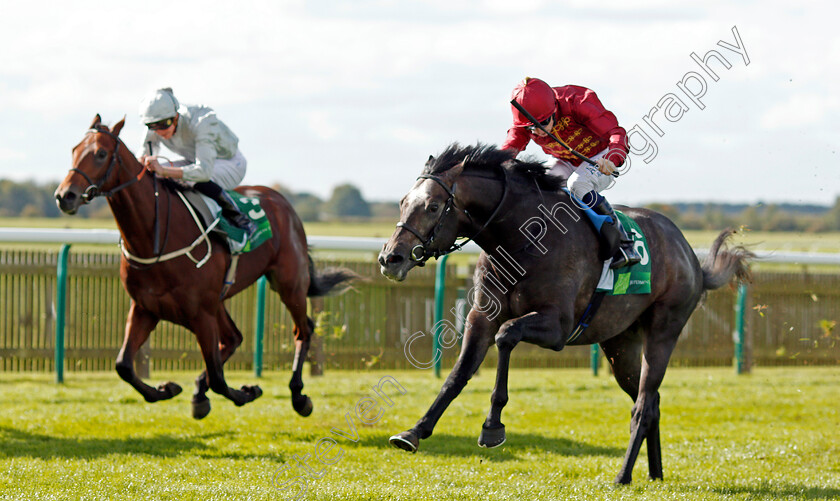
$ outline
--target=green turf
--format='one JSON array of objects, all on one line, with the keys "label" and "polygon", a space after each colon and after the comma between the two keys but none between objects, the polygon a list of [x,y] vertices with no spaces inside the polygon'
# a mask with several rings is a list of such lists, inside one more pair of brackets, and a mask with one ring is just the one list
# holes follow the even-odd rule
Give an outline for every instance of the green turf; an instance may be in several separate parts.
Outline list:
[{"label": "green turf", "polygon": [[[306,377],[306,392],[314,399],[315,411],[308,419],[295,415],[288,401],[287,373],[271,373],[260,381],[266,394],[242,408],[212,394],[213,412],[202,422],[189,417],[190,374],[152,374],[155,384],[171,377],[187,390],[172,401],[148,404],[113,373],[68,373],[65,385],[55,385],[51,374],[0,374],[3,402],[0,406],[0,499],[253,500],[294,499],[292,490],[278,491],[272,482],[278,469],[291,464],[276,480],[287,483],[299,471],[293,456],[314,455],[319,439],[333,437],[337,444],[324,457],[334,462],[325,466],[310,456],[308,461],[322,478],[308,480],[306,500],[424,500],[663,499],[722,500],[837,499],[840,495],[840,368],[756,369],[752,375],[736,376],[731,369],[671,369],[661,390],[664,483],[647,480],[646,448],[642,451],[631,486],[616,487],[611,483],[619,469],[628,437],[630,402],[607,373],[594,378],[588,370],[512,370],[510,401],[503,414],[509,438],[501,448],[486,450],[475,445],[488,406],[494,371],[486,366],[443,416],[433,436],[414,455],[389,447],[387,437],[412,426],[430,404],[442,382],[426,371],[380,372],[332,372],[320,378]],[[346,419],[365,398],[376,397],[371,387],[390,374],[407,390],[404,396],[383,385],[393,403],[369,410],[369,416],[383,415],[368,427],[352,417],[359,439],[355,443],[330,431],[334,428],[350,432]],[[231,386],[255,382],[251,373],[228,374]]]}]

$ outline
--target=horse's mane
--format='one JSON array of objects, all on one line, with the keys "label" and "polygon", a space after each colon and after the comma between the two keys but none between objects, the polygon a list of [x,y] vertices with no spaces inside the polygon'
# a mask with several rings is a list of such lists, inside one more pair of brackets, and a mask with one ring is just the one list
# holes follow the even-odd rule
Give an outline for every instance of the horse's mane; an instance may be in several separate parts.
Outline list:
[{"label": "horse's mane", "polygon": [[545,164],[534,159],[528,158],[521,160],[517,160],[513,151],[500,149],[494,145],[487,145],[480,143],[474,145],[462,146],[456,142],[451,144],[437,157],[430,157],[422,173],[433,175],[441,174],[463,161],[465,171],[487,172],[494,175],[500,165],[516,177],[524,177],[530,182],[536,181],[539,187],[544,190],[557,191],[562,185],[565,179],[548,174]]}]

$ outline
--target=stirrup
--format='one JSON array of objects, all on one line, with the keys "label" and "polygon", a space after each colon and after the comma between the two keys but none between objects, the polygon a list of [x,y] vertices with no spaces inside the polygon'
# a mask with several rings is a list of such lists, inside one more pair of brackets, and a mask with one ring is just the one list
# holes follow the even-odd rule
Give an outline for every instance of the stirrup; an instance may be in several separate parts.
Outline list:
[{"label": "stirrup", "polygon": [[631,266],[637,264],[641,261],[641,256],[636,252],[634,248],[630,246],[630,252],[628,253],[623,246],[621,246],[613,257],[610,265],[610,269],[617,269]]}]

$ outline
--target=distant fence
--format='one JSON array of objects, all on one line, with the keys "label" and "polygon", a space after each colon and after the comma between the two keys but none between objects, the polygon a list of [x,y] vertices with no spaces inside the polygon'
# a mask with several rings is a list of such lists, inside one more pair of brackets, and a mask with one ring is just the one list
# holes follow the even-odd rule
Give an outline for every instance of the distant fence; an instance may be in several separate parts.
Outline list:
[{"label": "distant fence", "polygon": [[[411,368],[403,352],[405,341],[418,331],[431,332],[434,315],[435,264],[413,270],[405,282],[395,283],[382,278],[375,262],[328,262],[315,260],[318,266],[339,265],[348,267],[369,279],[346,294],[316,302],[320,348],[325,369]],[[840,320],[840,274],[817,274],[803,268],[802,273],[757,273],[746,302],[747,354],[754,366],[840,364],[840,328],[834,327]],[[57,251],[0,250],[0,371],[54,371],[56,280]],[[73,252],[69,259],[65,341],[67,371],[111,370],[122,342],[129,301],[118,277],[118,255],[102,252]],[[685,328],[672,359],[672,365],[732,365],[735,293],[725,289],[711,292]],[[201,370],[203,363],[192,333],[163,321],[151,336],[149,353],[152,370]],[[268,291],[265,306],[264,368],[268,370],[290,369],[293,350],[292,322],[277,295]],[[228,301],[228,308],[246,338],[227,365],[234,369],[251,369],[253,362],[256,298],[255,285]],[[518,367],[589,367],[590,350],[586,347],[569,347],[558,353],[523,344],[515,349],[511,364]],[[446,318],[461,289],[470,290],[469,279],[457,276],[455,267],[448,267],[445,292]],[[411,346],[417,360],[431,360],[431,335]],[[451,366],[457,356],[457,346],[443,352],[443,367]],[[496,350],[491,350],[487,363],[494,363]]]}]

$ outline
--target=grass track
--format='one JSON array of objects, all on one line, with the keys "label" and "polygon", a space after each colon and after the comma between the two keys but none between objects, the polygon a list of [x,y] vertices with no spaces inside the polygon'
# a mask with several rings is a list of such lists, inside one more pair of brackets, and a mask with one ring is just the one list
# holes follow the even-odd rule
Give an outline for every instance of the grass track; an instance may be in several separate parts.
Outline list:
[{"label": "grass track", "polygon": [[[293,457],[314,454],[317,440],[332,436],[343,455],[331,466],[317,464],[324,477],[308,481],[307,500],[403,500],[668,499],[719,500],[838,499],[840,489],[840,368],[756,369],[752,375],[736,376],[731,369],[671,369],[661,390],[664,482],[647,481],[646,448],[642,451],[631,486],[616,488],[611,483],[621,463],[628,436],[630,402],[607,373],[594,378],[588,370],[511,370],[511,399],[503,414],[509,440],[500,448],[487,450],[476,447],[476,439],[488,407],[494,371],[485,366],[448,410],[432,436],[415,456],[388,446],[387,437],[414,424],[430,404],[441,384],[430,372],[331,372],[321,378],[306,378],[306,392],[314,399],[315,411],[309,418],[298,417],[289,406],[288,374],[272,373],[261,379],[264,397],[242,408],[212,394],[213,409],[209,417],[199,423],[188,416],[192,374],[152,374],[154,384],[171,378],[184,386],[186,392],[172,401],[148,404],[113,373],[69,373],[63,387],[52,383],[53,374],[0,374],[0,472],[0,499],[292,500],[292,490],[280,492],[271,484],[279,467],[295,464]],[[379,405],[383,417],[373,426],[363,426],[353,417],[359,436],[357,444],[331,433],[332,427],[350,431],[345,418],[364,397],[376,396],[370,388],[388,374],[408,390],[403,396],[387,389],[394,406]],[[235,372],[227,375],[232,386],[255,382],[251,373]],[[294,478],[289,469],[277,477],[282,482]]]}]

